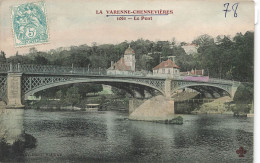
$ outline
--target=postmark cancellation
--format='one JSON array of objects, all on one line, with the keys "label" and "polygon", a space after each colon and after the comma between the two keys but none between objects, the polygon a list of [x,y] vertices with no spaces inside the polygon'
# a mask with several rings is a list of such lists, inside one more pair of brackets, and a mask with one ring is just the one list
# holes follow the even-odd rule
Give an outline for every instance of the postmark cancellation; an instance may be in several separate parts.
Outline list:
[{"label": "postmark cancellation", "polygon": [[14,40],[15,47],[18,47],[32,45],[45,43],[49,42],[49,38],[47,22],[45,4],[44,2],[37,2],[33,3],[27,3],[14,6],[11,7],[12,26],[13,30]]}]

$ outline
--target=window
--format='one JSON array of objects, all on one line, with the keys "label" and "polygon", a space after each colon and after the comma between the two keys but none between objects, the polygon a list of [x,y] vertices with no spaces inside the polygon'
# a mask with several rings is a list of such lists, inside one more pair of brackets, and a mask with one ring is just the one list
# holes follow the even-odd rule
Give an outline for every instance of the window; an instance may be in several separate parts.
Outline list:
[{"label": "window", "polygon": [[168,69],[168,74],[170,74],[170,69]]},{"label": "window", "polygon": [[164,74],[165,73],[165,69],[162,69],[162,73]]}]

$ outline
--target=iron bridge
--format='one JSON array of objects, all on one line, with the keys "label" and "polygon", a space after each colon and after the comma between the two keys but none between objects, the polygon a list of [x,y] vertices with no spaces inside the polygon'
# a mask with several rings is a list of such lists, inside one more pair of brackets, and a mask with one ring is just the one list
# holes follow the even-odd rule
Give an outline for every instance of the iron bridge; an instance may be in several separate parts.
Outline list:
[{"label": "iron bridge", "polygon": [[155,90],[167,97],[171,97],[178,89],[190,88],[202,93],[206,92],[212,94],[217,93],[221,95],[227,94],[232,98],[237,88],[240,83],[235,81],[216,79],[210,78],[207,82],[203,81],[192,81],[186,80],[181,76],[177,76],[170,78],[154,76],[150,74],[140,74],[136,73],[128,74],[108,74],[106,70],[100,68],[96,69],[92,69],[76,67],[68,67],[48,65],[39,65],[17,64],[0,64],[0,98],[8,103],[15,93],[20,93],[21,98],[26,99],[30,95],[32,95],[37,92],[43,90],[53,87],[69,84],[78,83],[95,83],[111,85],[115,87],[121,85],[127,87],[131,85],[145,88]]}]

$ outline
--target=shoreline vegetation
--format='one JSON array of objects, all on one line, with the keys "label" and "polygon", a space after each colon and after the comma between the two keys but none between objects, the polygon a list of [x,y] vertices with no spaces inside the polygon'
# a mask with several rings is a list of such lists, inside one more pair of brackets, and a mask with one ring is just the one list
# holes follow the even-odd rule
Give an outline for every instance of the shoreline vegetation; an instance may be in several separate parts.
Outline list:
[{"label": "shoreline vegetation", "polygon": [[37,145],[37,139],[31,135],[26,133],[23,135],[24,140],[21,140],[19,139],[16,141],[11,145],[10,144],[6,142],[5,138],[1,138],[0,141],[0,161],[9,162],[9,161],[14,162],[12,161],[19,162],[24,161],[25,151],[25,149],[31,149],[36,147]]},{"label": "shoreline vegetation", "polygon": [[87,111],[86,105],[89,104],[100,104],[99,109],[100,111],[111,110],[128,110],[128,102],[129,98],[125,97],[123,98],[116,95],[102,95],[96,94],[94,95],[88,96],[84,99],[81,99],[78,104],[73,105],[69,105],[58,99],[52,100],[45,99],[37,101],[32,101],[26,104],[26,108],[29,108],[37,110],[50,111]]}]

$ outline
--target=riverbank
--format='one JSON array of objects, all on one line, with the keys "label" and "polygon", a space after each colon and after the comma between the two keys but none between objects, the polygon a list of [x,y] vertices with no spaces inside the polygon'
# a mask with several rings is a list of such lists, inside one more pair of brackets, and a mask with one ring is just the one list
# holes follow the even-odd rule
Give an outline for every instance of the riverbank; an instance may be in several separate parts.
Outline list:
[{"label": "riverbank", "polygon": [[195,110],[190,113],[192,114],[233,114],[231,107],[229,107],[229,103],[233,101],[232,100],[230,97],[226,96],[225,96],[214,100],[214,101],[206,103],[204,103],[199,107],[195,109]]},{"label": "riverbank", "polygon": [[44,99],[37,101],[31,101],[27,103],[26,107],[38,110],[51,111],[83,111],[87,110],[86,108],[87,104],[99,104],[99,110],[105,111],[106,110],[128,110],[128,98],[121,98],[117,96],[109,95],[110,96],[102,95],[90,95],[92,96],[88,96],[85,98],[80,100],[80,102],[74,105],[74,106],[66,104],[66,102],[58,99],[53,100],[49,99]]},{"label": "riverbank", "polygon": [[252,104],[234,104],[233,100],[228,96],[224,96],[217,99],[214,99],[214,101],[202,104],[202,105],[190,113],[193,114],[224,114],[236,116],[242,116],[253,117],[254,115],[252,108],[253,108]]},{"label": "riverbank", "polygon": [[36,108],[36,110],[51,111],[85,111],[85,108],[82,108],[74,106],[40,106]]},{"label": "riverbank", "polygon": [[6,142],[5,138],[1,138],[0,141],[0,161],[9,162],[17,162],[24,161],[25,151],[27,149],[31,149],[36,148],[37,144],[37,139],[33,136],[29,134],[25,133],[24,136],[23,134],[24,140],[19,140],[19,139],[12,144],[12,145]]}]

